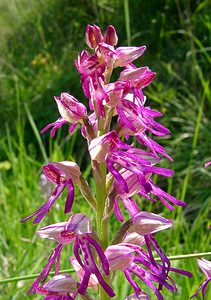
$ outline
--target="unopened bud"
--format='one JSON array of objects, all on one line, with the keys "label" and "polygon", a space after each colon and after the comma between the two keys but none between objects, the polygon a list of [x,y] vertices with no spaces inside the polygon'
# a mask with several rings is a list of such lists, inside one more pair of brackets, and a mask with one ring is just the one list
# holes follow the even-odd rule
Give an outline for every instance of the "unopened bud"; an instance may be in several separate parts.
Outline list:
[{"label": "unopened bud", "polygon": [[58,97],[54,97],[54,98],[56,102],[61,116],[68,122],[73,123],[77,123],[85,117],[87,113],[87,110],[85,106],[72,96],[67,93],[60,93],[62,94]]},{"label": "unopened bud", "polygon": [[117,34],[115,28],[111,25],[109,25],[106,30],[104,36],[104,42],[112,46],[113,46],[117,45],[118,39]]},{"label": "unopened bud", "polygon": [[103,37],[101,31],[99,27],[95,25],[87,25],[86,30],[85,36],[85,40],[88,46],[92,49],[96,48],[98,44],[99,43],[103,42]]},{"label": "unopened bud", "polygon": [[167,229],[171,227],[172,227],[172,221],[170,220],[155,214],[147,212],[142,211],[134,216],[132,220],[133,220],[133,225],[129,228],[129,232],[134,232],[134,231],[141,235],[147,235],[155,233],[159,231]]}]

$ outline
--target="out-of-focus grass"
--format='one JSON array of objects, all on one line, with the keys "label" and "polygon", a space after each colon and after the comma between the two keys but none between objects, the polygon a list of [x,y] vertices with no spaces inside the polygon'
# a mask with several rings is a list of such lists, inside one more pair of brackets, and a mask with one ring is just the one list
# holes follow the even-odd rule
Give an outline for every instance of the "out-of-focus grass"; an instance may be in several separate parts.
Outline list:
[{"label": "out-of-focus grass", "polygon": [[[208,1],[167,1],[108,1],[104,0],[98,1],[49,1],[1,0],[0,38],[2,42],[0,47],[1,107],[0,115],[2,123],[0,138],[0,172],[0,254],[2,278],[39,273],[55,243],[38,239],[34,233],[39,226],[32,226],[30,221],[20,225],[19,220],[38,208],[41,202],[45,201],[40,192],[39,183],[42,164],[46,161],[76,160],[82,167],[84,173],[88,175],[89,171],[84,164],[87,159],[86,144],[81,140],[79,130],[71,137],[67,135],[67,127],[60,130],[54,140],[50,139],[47,132],[40,140],[37,133],[45,124],[57,118],[56,107],[52,98],[63,90],[68,91],[82,101],[86,101],[80,88],[79,77],[72,62],[84,45],[84,31],[87,23],[97,23],[105,27],[109,22],[117,27],[121,44],[126,45],[126,30],[128,39],[133,45],[148,44],[148,53],[136,63],[140,65],[148,64],[157,74],[157,78],[152,86],[145,90],[150,107],[163,111],[165,117],[161,122],[171,129],[172,135],[160,141],[167,149],[174,159],[173,163],[164,160],[161,166],[173,168],[176,176],[167,181],[159,179],[161,186],[176,197],[185,199],[188,204],[187,208],[183,210],[176,208],[175,212],[170,212],[159,204],[153,205],[145,201],[140,200],[140,207],[145,211],[161,212],[164,217],[175,219],[173,229],[156,235],[168,255],[210,251],[210,234],[208,228],[211,218],[210,208],[211,196],[211,172],[203,168],[203,163],[211,158],[210,146],[211,142],[210,131],[211,127],[210,70],[210,39],[211,15]],[[187,269],[193,273],[193,279],[185,279],[179,275],[173,275],[179,287],[179,295],[173,296],[164,291],[165,299],[187,299],[195,292],[203,278],[194,258],[184,261],[172,262],[175,267]],[[0,286],[2,299],[22,299],[30,285],[29,280]],[[41,225],[64,220],[63,207],[64,194]],[[114,283],[117,293],[116,299],[123,299],[129,293],[130,289],[121,276],[115,279]],[[77,191],[73,211],[80,211],[92,216],[91,212]],[[63,255],[62,267],[66,268],[70,267],[67,255],[72,251],[66,249]],[[112,217],[112,229],[119,227],[118,222]],[[29,299],[42,299],[38,295]],[[209,292],[207,299],[211,297]]]}]

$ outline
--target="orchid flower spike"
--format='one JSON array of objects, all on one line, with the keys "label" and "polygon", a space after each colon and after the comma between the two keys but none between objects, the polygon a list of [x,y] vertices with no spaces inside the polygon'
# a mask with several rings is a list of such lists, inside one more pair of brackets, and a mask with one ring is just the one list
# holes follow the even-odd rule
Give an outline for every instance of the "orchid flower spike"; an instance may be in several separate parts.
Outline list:
[{"label": "orchid flower spike", "polygon": [[[40,228],[37,233],[42,238],[53,240],[56,244],[45,266],[27,293],[46,295],[44,300],[75,300],[78,295],[83,299],[90,299],[87,290],[92,287],[93,293],[98,291],[101,299],[110,299],[116,295],[111,285],[112,273],[109,278],[110,272],[122,272],[134,291],[123,300],[150,300],[140,284],[144,283],[150,288],[158,300],[163,300],[162,288],[166,288],[172,292],[177,292],[177,288],[169,273],[175,272],[181,275],[192,276],[189,272],[171,267],[170,261],[156,240],[154,235],[159,232],[172,227],[172,221],[154,213],[139,210],[138,195],[153,202],[160,200],[169,210],[174,210],[174,205],[185,206],[186,204],[162,190],[152,179],[154,174],[169,177],[174,176],[172,170],[157,166],[163,156],[172,161],[164,148],[152,139],[151,134],[160,137],[169,135],[170,131],[156,120],[163,115],[146,104],[148,100],[144,94],[144,89],[152,83],[156,75],[148,66],[136,67],[132,62],[144,54],[147,46],[131,47],[116,47],[118,40],[115,28],[109,25],[103,34],[97,25],[88,25],[86,29],[85,38],[86,43],[90,50],[84,50],[78,54],[75,64],[81,77],[81,85],[91,111],[88,115],[86,106],[71,95],[65,92],[54,98],[56,102],[60,116],[56,121],[46,126],[41,133],[51,128],[51,137],[55,135],[57,129],[66,123],[70,124],[70,134],[80,124],[82,136],[86,139],[92,167],[85,170],[92,171],[93,175],[94,193],[91,189],[87,180],[82,176],[79,166],[73,161],[52,162],[42,167],[45,178],[55,187],[47,202],[21,222],[34,218],[33,223],[39,223],[49,211],[66,187],[68,192],[64,207],[64,213],[71,213],[74,200],[74,190],[77,185],[83,197],[96,213],[97,234],[93,230],[91,219],[82,213],[71,214],[68,221],[53,224]],[[67,274],[59,274],[61,252],[64,247],[72,249],[74,256],[70,256],[70,261],[78,277],[77,281]],[[124,221],[121,205],[129,215],[129,219],[122,224],[109,245],[109,218],[114,211],[119,221]],[[197,296],[201,289],[204,297],[207,284],[211,279],[211,263],[203,259],[198,261],[199,266],[206,275],[206,279],[193,296]],[[122,68],[115,82],[111,82],[113,69],[118,67]],[[55,266],[54,278],[46,282],[51,270]],[[130,139],[135,139],[141,146],[136,148]],[[209,166],[211,162],[206,162],[205,167]],[[154,258],[155,253],[160,260]]]}]

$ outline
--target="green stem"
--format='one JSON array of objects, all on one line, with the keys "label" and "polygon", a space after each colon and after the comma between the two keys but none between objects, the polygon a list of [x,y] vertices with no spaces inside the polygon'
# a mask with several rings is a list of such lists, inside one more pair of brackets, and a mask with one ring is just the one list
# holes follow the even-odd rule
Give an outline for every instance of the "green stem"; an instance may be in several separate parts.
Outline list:
[{"label": "green stem", "polygon": [[100,241],[103,249],[106,249],[108,245],[108,222],[107,220],[103,220],[103,216],[105,207],[106,197],[107,199],[106,184],[106,163],[104,163],[100,165],[101,180],[98,180],[96,183],[96,191],[97,211],[97,230]]},{"label": "green stem", "polygon": [[[96,202],[97,207],[96,211],[97,225],[97,231],[99,239],[100,239],[101,245],[104,250],[107,248],[108,244],[108,221],[107,219],[103,220],[104,209],[107,196],[106,189],[106,173],[107,169],[106,167],[106,163],[102,163],[100,166],[98,163],[98,170],[97,174],[95,171],[96,191]],[[109,296],[105,293],[104,289],[100,286],[99,289],[100,300],[109,300]],[[104,276],[105,281],[109,281],[109,277],[108,276]],[[99,175],[100,173],[100,177],[99,179]]]}]

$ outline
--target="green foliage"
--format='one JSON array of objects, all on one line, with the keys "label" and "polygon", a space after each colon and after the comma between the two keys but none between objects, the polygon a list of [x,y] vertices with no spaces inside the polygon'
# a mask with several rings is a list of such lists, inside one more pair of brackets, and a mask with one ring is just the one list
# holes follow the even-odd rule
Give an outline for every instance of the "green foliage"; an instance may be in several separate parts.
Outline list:
[{"label": "green foliage", "polygon": [[[167,181],[160,181],[161,186],[173,195],[185,199],[189,206],[183,210],[176,208],[175,212],[163,211],[165,217],[175,219],[175,225],[173,229],[159,236],[161,245],[169,255],[210,251],[210,234],[208,227],[211,221],[211,172],[203,168],[204,161],[211,160],[210,143],[211,116],[210,61],[211,7],[208,0],[200,1],[163,0],[159,1],[81,0],[38,0],[16,0],[10,1],[2,0],[0,6],[0,37],[1,41],[0,52],[0,99],[2,108],[0,112],[1,123],[0,140],[0,254],[2,278],[39,273],[55,243],[47,241],[40,241],[34,233],[38,227],[32,226],[30,221],[20,225],[19,220],[35,210],[45,198],[41,196],[39,185],[42,164],[48,160],[52,161],[66,159],[79,161],[85,174],[89,177],[89,169],[84,165],[87,159],[85,143],[80,140],[78,130],[71,138],[67,133],[67,127],[59,131],[55,139],[49,138],[49,132],[40,138],[39,133],[44,125],[56,119],[58,115],[53,97],[63,91],[69,92],[85,103],[86,100],[81,90],[78,74],[73,63],[78,53],[84,46],[84,32],[87,23],[96,23],[103,27],[112,23],[117,29],[121,45],[126,45],[130,40],[132,45],[146,44],[148,48],[146,55],[137,62],[140,65],[149,65],[152,70],[157,72],[157,78],[153,86],[145,90],[150,106],[163,112],[165,116],[162,122],[171,129],[172,135],[161,141],[175,161],[171,164],[165,160],[161,165],[175,170],[175,176]],[[174,276],[179,288],[178,296],[166,295],[166,299],[182,299],[188,299],[198,287],[203,277],[193,259],[173,262],[175,266],[186,269],[193,272],[193,279],[185,279],[178,275]],[[22,299],[30,285],[29,280],[2,285],[0,293],[3,299]],[[63,196],[58,202],[59,208],[54,207],[42,225],[63,220]],[[130,289],[119,276],[114,283],[117,287],[118,293],[116,299],[123,299]],[[77,192],[73,211],[87,212],[89,208]],[[149,211],[160,211],[160,203],[153,205],[145,200],[140,200],[140,206]],[[63,262],[63,268],[70,268],[69,260]],[[113,218],[113,228],[118,228],[118,222]],[[28,299],[36,299],[30,295]]]}]

